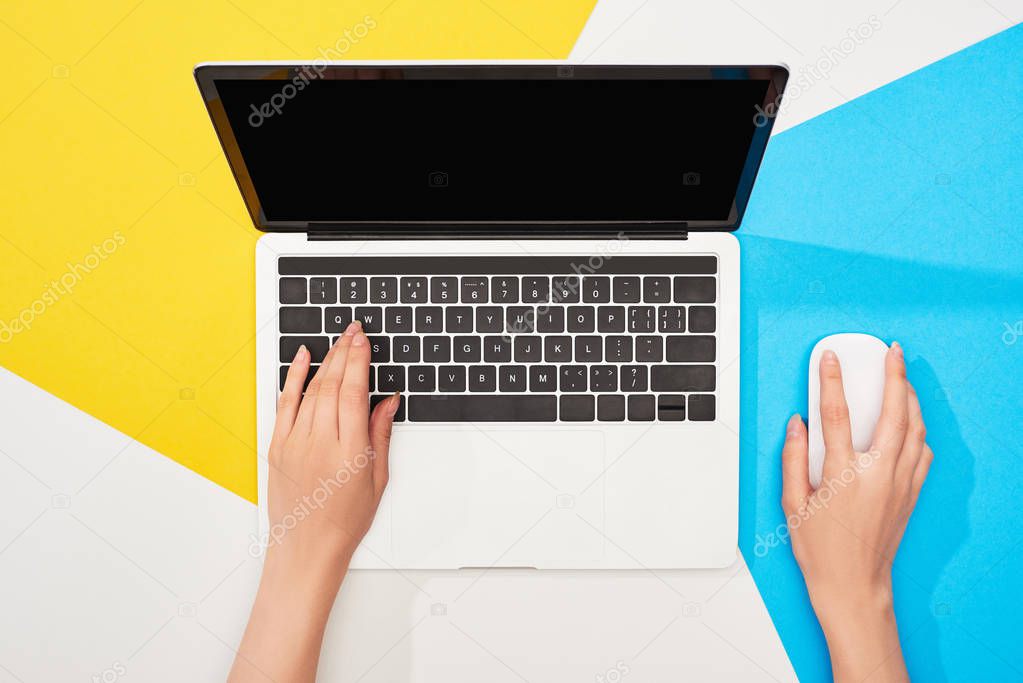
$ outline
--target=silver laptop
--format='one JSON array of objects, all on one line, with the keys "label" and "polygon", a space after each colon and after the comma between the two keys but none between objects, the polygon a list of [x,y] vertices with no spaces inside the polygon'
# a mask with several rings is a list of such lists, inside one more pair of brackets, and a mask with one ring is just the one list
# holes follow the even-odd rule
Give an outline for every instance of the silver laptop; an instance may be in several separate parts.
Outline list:
[{"label": "silver laptop", "polygon": [[591,66],[537,63],[235,63],[199,65],[196,78],[249,214],[263,235],[256,250],[256,366],[260,517],[266,534],[266,454],[283,377],[300,343],[311,349],[315,363],[352,319],[361,320],[373,347],[371,402],[400,390],[403,396],[391,447],[391,480],[374,524],[351,564],[355,568],[527,567],[564,569],[721,567],[733,563],[737,545],[739,428],[739,245],[733,234],[746,208],[788,72],[780,66]]}]

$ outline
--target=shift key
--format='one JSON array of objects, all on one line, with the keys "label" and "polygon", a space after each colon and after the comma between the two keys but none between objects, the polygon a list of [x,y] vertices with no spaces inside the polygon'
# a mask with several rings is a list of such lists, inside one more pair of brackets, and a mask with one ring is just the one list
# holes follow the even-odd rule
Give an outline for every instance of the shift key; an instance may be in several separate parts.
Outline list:
[{"label": "shift key", "polygon": [[658,392],[710,392],[716,389],[716,368],[712,365],[655,365],[650,367],[650,385],[652,390]]}]

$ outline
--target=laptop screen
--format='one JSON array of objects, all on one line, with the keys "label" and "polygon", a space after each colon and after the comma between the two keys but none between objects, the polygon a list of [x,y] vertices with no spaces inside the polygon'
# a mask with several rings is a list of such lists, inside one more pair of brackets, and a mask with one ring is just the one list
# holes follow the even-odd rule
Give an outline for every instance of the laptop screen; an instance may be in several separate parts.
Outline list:
[{"label": "laptop screen", "polygon": [[214,76],[203,88],[219,133],[257,226],[270,229],[358,222],[662,222],[731,227],[737,225],[762,154],[777,91],[773,68],[737,69],[740,77],[720,77],[712,71],[656,67],[522,67],[314,68],[262,68],[257,79],[237,72]]}]

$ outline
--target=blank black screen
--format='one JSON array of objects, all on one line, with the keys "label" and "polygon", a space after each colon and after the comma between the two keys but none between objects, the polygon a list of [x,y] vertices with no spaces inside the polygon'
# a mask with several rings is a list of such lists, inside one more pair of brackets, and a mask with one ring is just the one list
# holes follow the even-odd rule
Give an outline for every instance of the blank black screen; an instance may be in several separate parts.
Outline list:
[{"label": "blank black screen", "polygon": [[289,80],[218,80],[215,85],[267,221],[727,221],[753,137],[755,116],[769,86],[768,80],[588,80],[584,79],[470,80],[320,80],[313,78],[299,89]]}]

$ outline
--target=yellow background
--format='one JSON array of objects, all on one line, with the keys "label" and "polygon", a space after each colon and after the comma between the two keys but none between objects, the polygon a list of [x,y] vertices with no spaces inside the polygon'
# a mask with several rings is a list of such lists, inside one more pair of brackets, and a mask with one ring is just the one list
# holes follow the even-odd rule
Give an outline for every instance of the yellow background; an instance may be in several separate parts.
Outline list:
[{"label": "yellow background", "polygon": [[[347,59],[559,59],[567,56],[596,0],[470,0],[347,2],[243,2],[239,0],[90,2],[5,2],[0,11],[0,49],[6,69],[0,96],[0,294],[0,365],[245,498],[255,501],[254,246],[259,234],[251,225],[192,78],[192,66],[205,60],[315,60],[369,14],[377,25],[343,57]],[[30,320],[30,329],[15,332],[12,319]],[[62,278],[75,281],[70,291],[49,284]]]}]

